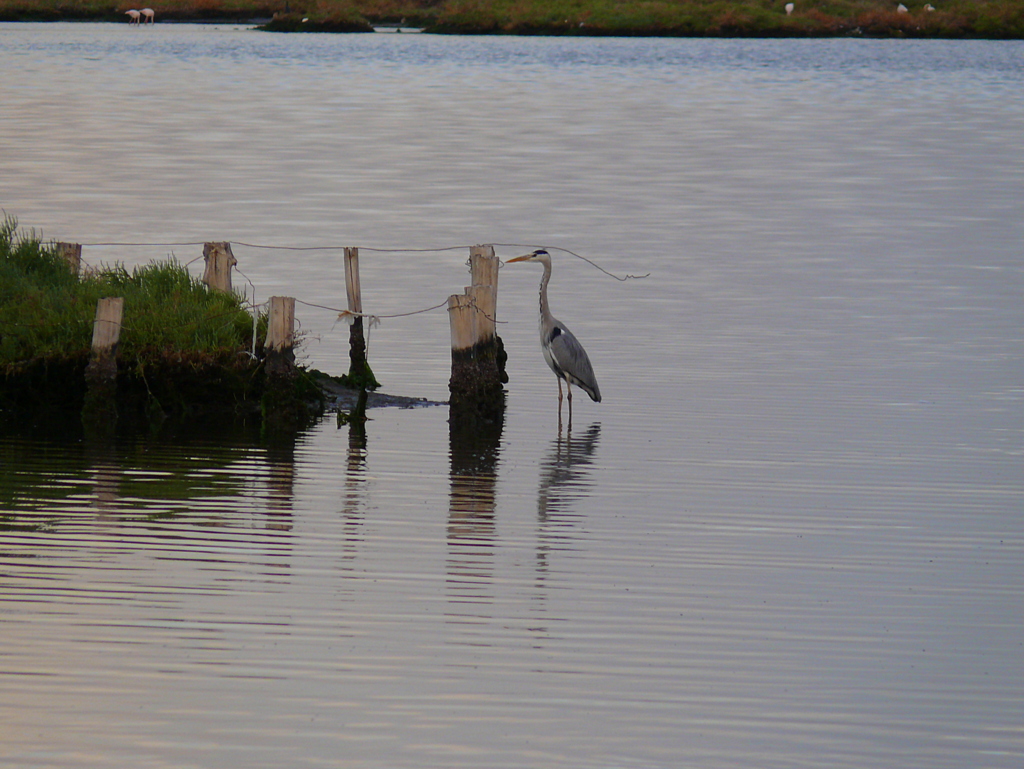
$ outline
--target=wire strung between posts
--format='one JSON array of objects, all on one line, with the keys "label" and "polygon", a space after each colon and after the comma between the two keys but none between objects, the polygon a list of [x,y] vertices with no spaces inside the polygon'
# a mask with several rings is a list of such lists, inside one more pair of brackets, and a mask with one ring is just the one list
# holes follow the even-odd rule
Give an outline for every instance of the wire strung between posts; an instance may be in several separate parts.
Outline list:
[{"label": "wire strung between posts", "polygon": [[650,276],[651,272],[641,275],[627,274],[623,276],[616,275],[607,270],[592,260],[566,248],[514,243],[495,243],[490,245],[495,246],[512,248],[553,250],[563,252],[586,262],[603,273],[621,282],[636,279],[643,279]]},{"label": "wire strung between posts", "polygon": [[78,245],[92,247],[170,247],[193,246],[204,246],[206,241],[196,241],[194,242],[90,242],[83,242]]},{"label": "wire strung between posts", "polygon": [[339,319],[344,319],[367,318],[379,325],[379,319],[390,319],[410,316],[429,312],[440,309],[447,306],[447,300],[434,306],[408,312],[389,314],[381,314],[361,313],[346,309],[341,309],[319,304],[304,301],[296,298],[296,302],[307,306],[330,311],[338,314]]},{"label": "wire strung between posts", "polygon": [[[381,319],[407,317],[433,311],[447,306],[447,300],[431,307],[402,313],[383,314],[358,313],[345,309],[341,309],[295,299],[300,304],[337,313],[339,319],[349,322],[356,317],[367,318],[371,328],[380,324]],[[557,250],[583,260],[603,273],[621,282],[649,277],[651,273],[640,275],[627,274],[623,276],[615,275],[592,260],[566,248],[514,243],[493,243],[486,245],[512,248]],[[294,251],[301,252],[346,250],[348,246],[286,246],[252,243],[241,241],[227,241],[233,245],[257,249]],[[435,253],[449,251],[463,251],[474,247],[466,245],[459,245],[437,248],[382,248],[362,246],[359,250],[378,253]],[[81,243],[82,246],[167,247],[182,246],[205,246],[207,242],[188,241],[167,243],[105,242]],[[254,318],[253,342],[251,355],[255,358],[255,344],[258,313],[254,312],[265,304],[253,304]],[[253,291],[253,301],[255,302],[256,288],[252,280],[234,265],[234,269],[242,275]],[[474,304],[470,304],[493,323],[507,323],[489,315]],[[204,254],[185,263],[186,267],[204,258]],[[503,267],[505,262],[499,260],[499,267]]]},{"label": "wire strung between posts", "polygon": [[[626,274],[622,276],[610,272],[589,258],[566,248],[532,244],[510,243],[492,243],[486,245],[514,248],[555,250],[568,254],[588,263],[603,273],[621,282],[650,277],[650,272],[642,275]],[[322,246],[287,246],[251,243],[242,241],[228,241],[233,245],[256,249],[304,252],[317,251],[338,251],[343,250],[349,246],[326,245]],[[203,246],[206,242],[187,241],[183,242],[148,243],[136,242],[103,242],[83,243],[79,245],[94,247],[160,247]],[[437,248],[384,248],[361,246],[359,250],[378,253],[435,253],[470,249],[471,245],[459,245]],[[186,263],[187,266],[204,257],[198,257]]]},{"label": "wire strung between posts", "polygon": [[[309,251],[340,251],[352,247],[331,245],[319,246],[286,246],[248,243],[240,241],[230,241],[232,245],[264,250]],[[437,248],[382,248],[363,246],[357,246],[358,250],[379,253],[433,253],[447,251],[465,250],[472,247],[467,245],[460,245]]]}]

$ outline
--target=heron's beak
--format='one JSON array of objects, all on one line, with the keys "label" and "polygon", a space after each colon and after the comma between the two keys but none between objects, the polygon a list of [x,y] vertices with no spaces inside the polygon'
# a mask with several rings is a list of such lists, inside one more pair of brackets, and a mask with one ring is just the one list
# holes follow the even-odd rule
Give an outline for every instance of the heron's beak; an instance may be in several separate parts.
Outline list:
[{"label": "heron's beak", "polygon": [[533,253],[521,256],[508,260],[507,264],[508,263],[520,262],[528,260],[533,256]]}]

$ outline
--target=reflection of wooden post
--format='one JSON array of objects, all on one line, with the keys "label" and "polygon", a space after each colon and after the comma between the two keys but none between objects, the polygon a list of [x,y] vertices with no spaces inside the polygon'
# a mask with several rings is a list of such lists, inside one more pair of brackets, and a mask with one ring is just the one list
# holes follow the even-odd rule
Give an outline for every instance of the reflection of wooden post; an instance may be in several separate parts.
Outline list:
[{"label": "reflection of wooden post", "polygon": [[117,418],[116,399],[116,384],[117,370],[116,353],[120,335],[123,310],[123,298],[103,298],[98,301],[93,330],[91,359],[86,369],[85,376],[87,388],[83,412],[83,422],[93,431],[111,432],[116,423]]},{"label": "reflection of wooden post", "polygon": [[66,262],[72,274],[78,275],[80,271],[82,246],[80,244],[61,242],[56,242],[56,251],[59,257]]},{"label": "reflection of wooden post", "polygon": [[231,251],[230,242],[209,242],[204,245],[204,257],[206,265],[203,281],[211,288],[227,292],[232,292],[231,270],[238,263]]},{"label": "reflection of wooden post", "polygon": [[457,421],[483,419],[490,422],[500,419],[504,408],[504,394],[502,383],[508,381],[504,369],[505,354],[500,339],[495,333],[498,261],[491,246],[478,246],[473,248],[470,259],[474,285],[467,287],[464,294],[450,296],[448,301],[452,348],[452,375],[449,383],[451,410],[451,417]]},{"label": "reflection of wooden post", "polygon": [[482,421],[449,419],[450,503],[447,531],[448,555],[447,562],[448,588],[452,599],[473,602],[487,599],[493,574],[496,537],[496,480],[503,420]]},{"label": "reflection of wooden post", "polygon": [[363,311],[361,299],[361,287],[360,282],[358,248],[345,248],[344,259],[348,310],[354,314],[351,320],[350,333],[350,366],[346,380],[346,384],[357,389],[376,389],[379,385],[372,373],[367,361],[363,319],[361,315]]}]

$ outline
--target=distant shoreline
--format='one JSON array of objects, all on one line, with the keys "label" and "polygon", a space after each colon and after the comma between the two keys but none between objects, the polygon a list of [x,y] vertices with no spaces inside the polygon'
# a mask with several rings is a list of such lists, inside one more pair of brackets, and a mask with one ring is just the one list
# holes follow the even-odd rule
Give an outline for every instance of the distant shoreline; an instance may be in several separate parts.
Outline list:
[{"label": "distant shoreline", "polygon": [[113,5],[107,0],[0,0],[0,21],[93,21],[130,23],[125,11],[147,5],[156,11],[156,23],[245,23],[268,31],[373,33],[374,27],[451,35],[477,35],[738,38],[830,38],[834,37],[1015,40],[1024,38],[1024,0],[902,0],[833,0],[826,5],[799,0],[757,0],[649,0],[633,2],[618,0],[370,0],[185,0],[123,2]]}]

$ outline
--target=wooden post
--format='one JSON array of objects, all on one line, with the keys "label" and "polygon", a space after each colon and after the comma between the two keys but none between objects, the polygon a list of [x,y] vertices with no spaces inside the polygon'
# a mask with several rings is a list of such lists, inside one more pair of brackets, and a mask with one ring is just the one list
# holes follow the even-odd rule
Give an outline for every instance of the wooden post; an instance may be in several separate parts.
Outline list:
[{"label": "wooden post", "polygon": [[350,327],[350,368],[344,380],[348,386],[362,390],[372,390],[380,387],[367,362],[365,337],[363,324],[358,249],[354,248],[344,248],[344,260],[348,311],[354,313]]},{"label": "wooden post", "polygon": [[508,383],[508,376],[506,370],[507,354],[504,350],[503,342],[496,332],[496,325],[499,260],[494,253],[493,246],[477,246],[471,249],[470,263],[473,287],[466,292],[474,297],[479,313],[477,318],[478,330],[478,343],[494,349],[487,354],[492,354],[497,368],[496,376],[501,383]]},{"label": "wooden post", "polygon": [[56,248],[57,254],[66,262],[72,274],[79,275],[81,264],[81,257],[82,245],[74,243],[56,242]]},{"label": "wooden post", "polygon": [[291,297],[274,296],[269,299],[270,306],[268,332],[266,343],[266,349],[280,354],[292,351],[294,341],[295,299]]},{"label": "wooden post", "polygon": [[348,307],[349,311],[356,313],[362,313],[361,290],[359,271],[359,261],[358,248],[345,247],[344,252],[344,264]]},{"label": "wooden post", "polygon": [[120,335],[123,312],[123,298],[103,298],[98,301],[93,330],[91,359],[85,371],[87,389],[82,413],[83,423],[90,432],[109,435],[116,425],[117,418],[116,397],[116,387],[117,368],[116,353]]},{"label": "wooden post", "polygon": [[295,320],[295,298],[275,296],[270,298],[268,330],[265,346],[265,387],[261,405],[265,427],[272,432],[282,432],[290,433],[308,423],[310,416],[310,410],[299,392],[300,376],[294,364]]},{"label": "wooden post", "polygon": [[449,296],[448,305],[450,325],[451,343],[453,354],[457,352],[464,352],[472,354],[476,338],[475,313],[472,299],[464,294]]},{"label": "wooden post", "polygon": [[233,254],[229,242],[207,242],[204,246],[204,257],[206,264],[205,272],[202,280],[211,288],[227,292],[232,292],[231,269],[238,264]]},{"label": "wooden post", "polygon": [[92,344],[92,351],[94,358],[101,357],[112,357],[116,352],[116,346],[119,341],[123,311],[123,298],[103,298],[98,301],[93,331]]},{"label": "wooden post", "polygon": [[484,246],[478,245],[471,248],[470,262],[472,281],[473,285],[485,285],[498,286],[498,271],[500,267],[500,263],[494,252],[493,246]]},{"label": "wooden post", "polygon": [[457,422],[499,421],[504,411],[504,391],[501,384],[508,381],[504,366],[506,358],[500,339],[495,333],[498,261],[491,246],[477,246],[472,249],[470,260],[474,285],[466,287],[464,294],[451,296],[448,303],[452,346],[452,375],[449,383],[451,419]]},{"label": "wooden post", "polygon": [[495,323],[496,301],[494,286],[490,285],[474,285],[465,287],[465,296],[469,298],[473,310],[474,344],[482,345],[493,341],[496,327]]}]

